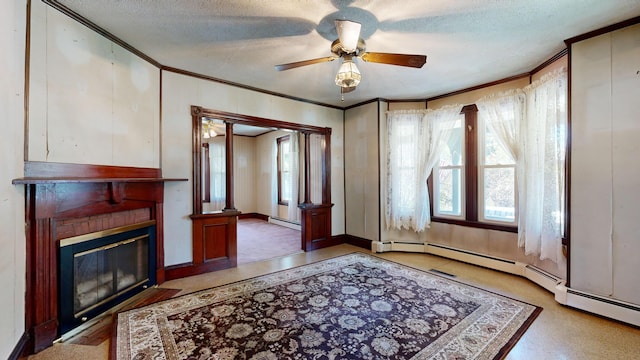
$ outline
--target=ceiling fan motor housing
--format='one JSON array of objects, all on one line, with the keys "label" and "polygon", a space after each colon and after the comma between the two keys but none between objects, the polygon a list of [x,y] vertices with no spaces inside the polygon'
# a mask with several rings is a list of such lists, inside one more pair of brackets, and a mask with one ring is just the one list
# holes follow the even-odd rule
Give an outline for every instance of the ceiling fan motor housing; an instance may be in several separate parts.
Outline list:
[{"label": "ceiling fan motor housing", "polygon": [[358,42],[356,49],[352,52],[346,52],[342,44],[338,38],[331,44],[331,52],[336,55],[340,57],[344,55],[350,55],[357,56],[365,51],[366,47],[365,41],[359,37]]}]

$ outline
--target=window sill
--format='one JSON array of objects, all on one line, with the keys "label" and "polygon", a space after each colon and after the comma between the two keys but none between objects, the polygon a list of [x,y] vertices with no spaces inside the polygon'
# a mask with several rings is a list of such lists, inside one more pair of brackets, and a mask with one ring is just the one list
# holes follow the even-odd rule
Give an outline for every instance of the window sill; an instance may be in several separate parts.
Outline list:
[{"label": "window sill", "polygon": [[443,218],[441,217],[432,217],[431,220],[433,222],[445,223],[450,224],[468,227],[478,228],[508,232],[515,233],[519,232],[517,226],[502,225],[493,223],[488,223],[473,221]]}]

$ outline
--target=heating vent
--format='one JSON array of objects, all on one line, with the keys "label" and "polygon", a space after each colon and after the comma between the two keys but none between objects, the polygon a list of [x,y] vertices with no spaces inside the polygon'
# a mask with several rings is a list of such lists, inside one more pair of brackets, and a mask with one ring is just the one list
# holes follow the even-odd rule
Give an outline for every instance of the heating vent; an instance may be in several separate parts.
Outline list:
[{"label": "heating vent", "polygon": [[567,289],[567,293],[570,294],[605,303],[619,307],[625,308],[633,311],[640,312],[640,306],[626,302],[610,298],[603,297],[574,290],[575,289]]},{"label": "heating vent", "polygon": [[541,269],[531,265],[526,265],[524,269],[524,276],[535,283],[541,286],[552,293],[556,294],[557,290],[556,287],[561,283],[565,281],[559,278],[554,275],[547,272]]},{"label": "heating vent", "polygon": [[564,304],[576,308],[580,309],[614,319],[636,326],[640,326],[640,305],[635,304],[612,298],[583,292],[576,289],[566,288],[566,296]]}]

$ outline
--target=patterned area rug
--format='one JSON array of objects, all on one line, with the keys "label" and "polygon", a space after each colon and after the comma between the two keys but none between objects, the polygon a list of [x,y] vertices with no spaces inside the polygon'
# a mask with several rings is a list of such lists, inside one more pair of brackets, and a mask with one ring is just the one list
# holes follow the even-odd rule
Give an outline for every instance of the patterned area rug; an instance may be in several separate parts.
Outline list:
[{"label": "patterned area rug", "polygon": [[119,314],[117,321],[116,359],[417,359],[494,359],[503,358],[542,309],[538,307],[498,295],[439,276],[362,253],[355,253],[183,296]]}]

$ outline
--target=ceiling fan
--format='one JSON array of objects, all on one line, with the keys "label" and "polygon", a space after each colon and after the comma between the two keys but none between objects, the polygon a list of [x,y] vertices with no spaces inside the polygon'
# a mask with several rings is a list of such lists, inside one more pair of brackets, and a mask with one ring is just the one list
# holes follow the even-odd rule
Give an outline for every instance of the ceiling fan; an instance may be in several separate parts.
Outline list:
[{"label": "ceiling fan", "polygon": [[426,55],[416,55],[372,52],[365,52],[365,42],[360,36],[361,24],[359,23],[347,20],[335,20],[335,24],[338,37],[331,45],[331,52],[335,55],[326,57],[307,60],[278,65],[274,66],[277,71],[282,71],[304,66],[331,61],[342,58],[342,64],[336,76],[335,81],[336,85],[340,86],[342,95],[343,94],[353,91],[359,83],[361,79],[361,75],[353,59],[358,58],[366,62],[371,62],[401,66],[420,68],[426,63]]}]

